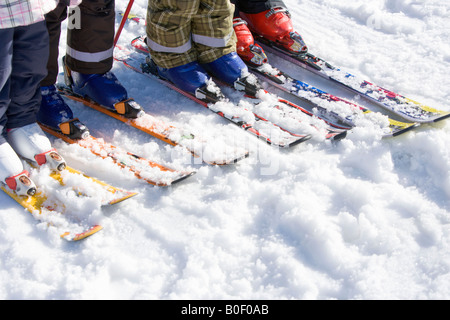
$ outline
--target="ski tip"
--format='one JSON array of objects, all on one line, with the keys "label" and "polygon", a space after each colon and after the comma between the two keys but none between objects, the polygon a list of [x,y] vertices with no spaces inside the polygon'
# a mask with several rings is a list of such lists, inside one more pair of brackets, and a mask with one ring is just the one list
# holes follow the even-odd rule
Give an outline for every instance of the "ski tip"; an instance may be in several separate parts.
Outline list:
[{"label": "ski tip", "polygon": [[293,147],[299,144],[307,141],[311,139],[312,139],[312,135],[308,134],[290,143],[285,145],[281,145],[280,147],[289,148]]},{"label": "ski tip", "polygon": [[347,131],[344,131],[340,132],[334,132],[330,133],[330,135],[329,139],[334,142],[340,141],[346,138],[347,134]]},{"label": "ski tip", "polygon": [[418,123],[412,123],[412,124],[408,126],[404,126],[403,128],[397,129],[398,130],[393,129],[391,134],[387,136],[390,136],[395,137],[405,133],[411,130],[420,126],[420,124]]},{"label": "ski tip", "polygon": [[182,175],[176,179],[171,182],[171,185],[178,183],[185,180],[186,179],[196,174],[196,171],[190,171],[192,172],[187,172]]},{"label": "ski tip", "polygon": [[265,141],[267,144],[276,148],[285,149],[289,149],[296,146],[297,145],[307,141],[311,139],[313,135],[305,134],[307,135],[303,135],[300,137],[296,137],[296,139],[291,139],[288,141],[273,141],[270,139],[266,137],[260,137],[261,141]]},{"label": "ski tip", "polygon": [[125,195],[112,200],[108,203],[110,205],[114,205],[124,201],[133,197],[139,194],[137,193],[139,192],[131,192],[125,191]]},{"label": "ski tip", "polygon": [[204,159],[203,161],[207,164],[212,165],[223,166],[235,164],[244,159],[248,158],[250,154],[249,153],[247,150],[246,152],[241,155],[238,156],[230,159],[218,160],[208,160]]},{"label": "ski tip", "polygon": [[448,118],[450,118],[450,112],[449,112],[447,113],[446,113],[439,117],[433,120],[433,122],[439,122]]},{"label": "ski tip", "polygon": [[71,242],[83,240],[92,235],[103,229],[103,227],[99,225],[96,225],[91,227],[85,231],[80,233],[66,232],[60,235],[61,238]]},{"label": "ski tip", "polygon": [[196,171],[191,171],[187,172],[183,172],[178,175],[178,176],[168,180],[169,181],[165,181],[164,179],[160,181],[156,181],[144,179],[145,180],[150,184],[159,187],[167,187],[177,184],[194,175],[195,173],[196,175]]}]

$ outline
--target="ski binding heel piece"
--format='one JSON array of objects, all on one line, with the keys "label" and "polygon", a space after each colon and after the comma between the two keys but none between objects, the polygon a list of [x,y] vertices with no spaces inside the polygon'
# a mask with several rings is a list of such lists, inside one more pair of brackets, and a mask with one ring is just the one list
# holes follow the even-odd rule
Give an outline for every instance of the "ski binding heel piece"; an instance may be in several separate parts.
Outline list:
[{"label": "ski binding heel piece", "polygon": [[251,97],[256,97],[257,92],[262,88],[261,84],[258,81],[256,77],[252,75],[249,75],[244,77],[240,78],[234,82],[234,87],[236,90],[245,92],[245,94]]},{"label": "ski binding heel piece", "polygon": [[37,155],[35,155],[35,159],[39,166],[41,166],[45,164],[48,164],[51,169],[54,170],[59,171],[63,171],[66,167],[66,163],[64,159],[59,155],[55,149],[52,149],[48,151]]},{"label": "ski binding heel piece", "polygon": [[114,105],[115,108],[117,113],[126,117],[127,118],[133,119],[138,118],[144,115],[144,111],[143,111],[141,106],[135,101],[133,99],[129,99],[124,101],[119,102]]},{"label": "ski binding heel piece", "polygon": [[78,118],[75,118],[60,124],[59,126],[62,133],[72,139],[84,139],[90,136],[90,133],[88,129],[84,124],[80,122]]},{"label": "ski binding heel piece", "polygon": [[204,86],[196,89],[195,93],[195,97],[200,100],[204,101],[208,103],[215,103],[219,101],[224,101],[225,97],[218,86],[213,81],[209,80],[207,84]]},{"label": "ski binding heel piece", "polygon": [[33,181],[29,178],[29,174],[26,170],[15,176],[7,178],[5,181],[7,186],[12,190],[19,196],[32,196],[36,194],[36,186]]}]

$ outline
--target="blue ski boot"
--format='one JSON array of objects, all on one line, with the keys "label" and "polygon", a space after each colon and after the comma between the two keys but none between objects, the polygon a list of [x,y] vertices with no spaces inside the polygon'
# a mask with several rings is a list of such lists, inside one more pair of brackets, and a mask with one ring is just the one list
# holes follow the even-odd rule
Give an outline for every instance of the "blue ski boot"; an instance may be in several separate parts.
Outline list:
[{"label": "blue ski boot", "polygon": [[236,88],[237,90],[244,91],[251,96],[255,96],[258,90],[262,88],[257,79],[257,78],[249,73],[247,65],[243,61],[236,52],[232,52],[221,57],[210,63],[203,65],[208,72],[216,78],[225,83]]},{"label": "blue ski boot", "polygon": [[232,52],[219,58],[210,63],[203,65],[207,71],[211,73],[215,77],[224,82],[230,85],[233,85],[235,81],[241,78],[246,77],[249,73],[248,69],[246,65],[238,55],[236,52]]},{"label": "blue ski boot", "polygon": [[54,85],[41,87],[42,102],[41,103],[40,109],[37,115],[37,120],[43,125],[51,129],[62,133],[73,139],[84,138],[89,137],[89,132],[86,126],[81,123],[76,117],[75,119],[71,109],[65,102]]},{"label": "blue ski boot", "polygon": [[111,72],[107,72],[103,74],[85,74],[73,71],[71,71],[72,82],[72,89],[75,93],[88,98],[103,106],[113,110],[115,109],[115,104],[129,99],[128,98],[126,89],[121,85],[115,75]]},{"label": "blue ski boot", "polygon": [[164,68],[157,66],[155,62],[148,56],[147,60],[142,71],[151,73],[167,81],[171,82],[174,86],[183,91],[190,94],[203,101],[210,102],[216,102],[220,100],[224,97],[218,86],[211,80],[206,70],[196,61],[172,68]]},{"label": "blue ski boot", "polygon": [[172,68],[167,68],[157,67],[159,75],[163,78],[171,82],[180,89],[189,93],[194,94],[197,89],[205,86],[210,78],[205,70],[199,64],[195,61],[190,63],[176,67]]},{"label": "blue ski boot", "polygon": [[86,99],[90,100],[107,109],[115,112],[127,118],[135,119],[145,114],[141,106],[132,99],[129,99],[126,90],[111,71],[101,74],[86,74],[70,70],[68,66],[65,63],[65,59],[63,58],[64,73],[66,85],[76,94]]}]

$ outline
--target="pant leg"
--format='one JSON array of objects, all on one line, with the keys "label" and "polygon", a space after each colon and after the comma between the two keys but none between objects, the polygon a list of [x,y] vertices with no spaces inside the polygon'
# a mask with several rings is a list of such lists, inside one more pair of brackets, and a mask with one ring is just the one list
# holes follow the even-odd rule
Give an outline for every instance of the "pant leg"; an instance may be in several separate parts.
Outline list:
[{"label": "pant leg", "polygon": [[15,28],[14,32],[12,69],[10,81],[10,95],[11,101],[7,110],[6,114],[8,118],[6,128],[9,129],[21,127],[36,122],[36,115],[40,107],[41,102],[40,83],[47,75],[47,65],[49,54],[49,39],[47,29],[44,21],[27,26]]},{"label": "pant leg", "polygon": [[200,0],[148,0],[147,23],[146,29],[147,37],[147,43],[152,57],[156,64],[165,68],[170,68],[186,64],[197,60],[197,54],[195,49],[192,45],[191,32],[191,26],[193,17],[197,14],[200,4]]},{"label": "pant leg", "polygon": [[170,68],[178,66],[194,61],[205,63],[211,62],[222,56],[235,50],[236,39],[233,29],[232,21],[234,8],[228,0],[211,0],[193,1],[179,0],[175,1],[165,0],[150,0],[147,17],[147,41],[153,60],[161,67]]},{"label": "pant leg", "polygon": [[89,74],[105,73],[111,69],[113,64],[113,51],[115,28],[115,0],[83,0],[79,6],[74,12],[80,15],[80,28],[74,28],[68,29],[67,40],[66,62],[70,69],[79,72]]},{"label": "pant leg", "polygon": [[67,17],[67,7],[65,4],[59,3],[57,7],[52,11],[46,14],[45,18],[47,29],[49,34],[50,46],[50,53],[48,62],[47,66],[48,74],[46,78],[41,82],[41,86],[48,86],[52,85],[56,83],[59,70],[58,58],[59,56],[59,49],[61,30],[61,24]]},{"label": "pant leg", "polygon": [[287,8],[283,1],[281,0],[232,0],[230,1],[236,5],[236,11],[241,11],[246,13],[253,14],[259,13],[270,9],[274,7],[279,6],[285,8]]},{"label": "pant leg", "polygon": [[198,55],[198,61],[201,63],[209,63],[229,53],[236,51],[236,43],[237,39],[233,27],[233,19],[234,7],[229,0],[202,0],[199,9],[192,22],[192,36]]},{"label": "pant leg", "polygon": [[0,29],[0,43],[2,44],[0,47],[0,145],[6,142],[6,138],[7,110],[9,106],[10,102],[10,79],[12,68],[13,39],[14,33],[14,28],[9,28],[7,29]]}]

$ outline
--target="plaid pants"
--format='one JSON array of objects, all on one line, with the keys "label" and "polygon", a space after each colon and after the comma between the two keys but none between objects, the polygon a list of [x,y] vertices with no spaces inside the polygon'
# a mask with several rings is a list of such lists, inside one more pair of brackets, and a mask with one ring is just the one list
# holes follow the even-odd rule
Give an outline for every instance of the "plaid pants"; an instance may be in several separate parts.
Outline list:
[{"label": "plaid pants", "polygon": [[147,16],[147,42],[153,59],[160,67],[171,68],[195,61],[202,63],[209,63],[231,52],[235,51],[236,39],[233,28],[233,20],[234,6],[228,0],[149,0]]}]

